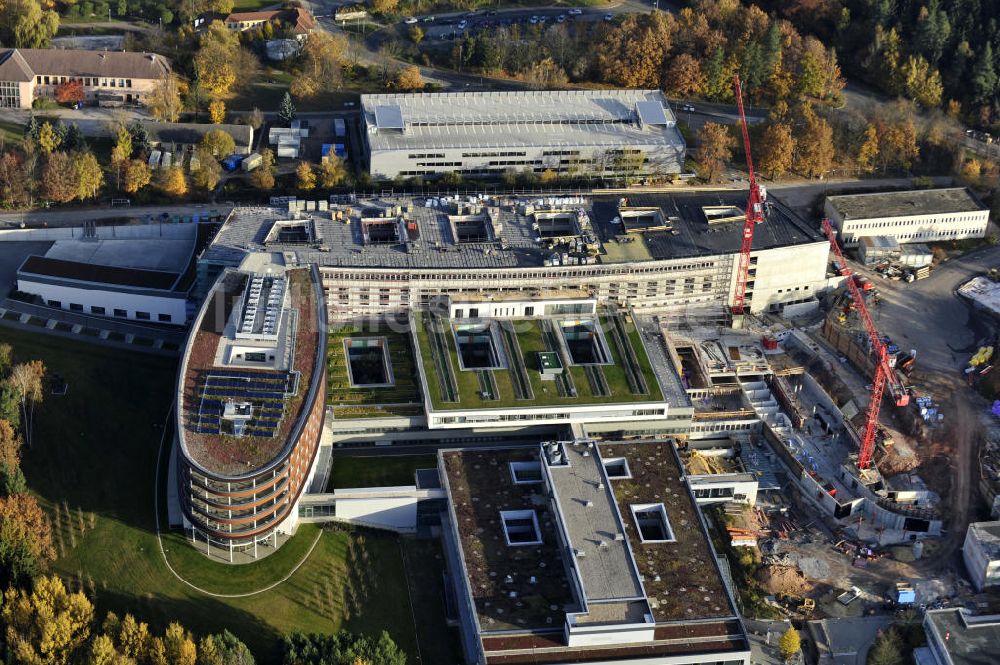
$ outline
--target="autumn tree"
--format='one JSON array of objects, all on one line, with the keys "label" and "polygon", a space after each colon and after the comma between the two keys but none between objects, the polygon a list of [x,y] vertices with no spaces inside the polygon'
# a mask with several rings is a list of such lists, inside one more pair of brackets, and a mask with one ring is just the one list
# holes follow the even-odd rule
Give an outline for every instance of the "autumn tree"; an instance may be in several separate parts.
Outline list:
[{"label": "autumn tree", "polygon": [[789,661],[800,652],[801,646],[800,636],[797,630],[793,627],[789,627],[782,635],[779,640],[779,651],[782,657],[786,662]]},{"label": "autumn tree", "polygon": [[803,123],[796,137],[796,157],[794,164],[795,170],[807,177],[820,177],[832,168],[835,151],[833,140],[833,130],[829,123],[814,112],[808,104],[802,108]]},{"label": "autumn tree", "polygon": [[38,144],[44,154],[49,154],[58,149],[61,142],[61,138],[54,127],[50,122],[46,121],[39,126]]},{"label": "autumn tree", "polygon": [[347,176],[347,172],[343,162],[339,157],[331,154],[324,158],[319,167],[319,184],[321,188],[326,189],[333,188],[343,184]]},{"label": "autumn tree", "polygon": [[388,15],[396,13],[399,5],[399,0],[372,0],[372,8],[375,13],[383,15]]},{"label": "autumn tree", "polygon": [[264,123],[264,117],[262,112],[258,107],[254,107],[249,114],[247,118],[247,124],[251,126],[256,132]]},{"label": "autumn tree", "polygon": [[6,644],[8,652],[15,661],[24,665],[68,665],[73,659],[75,652],[84,645],[89,637],[94,614],[93,605],[82,592],[70,593],[58,577],[39,577],[31,591],[12,588],[5,591],[2,618],[6,628]]},{"label": "autumn tree", "polygon": [[222,100],[213,100],[209,105],[208,109],[211,122],[215,124],[221,124],[225,122],[226,109],[225,104]]},{"label": "autumn tree", "polygon": [[55,549],[52,545],[52,531],[47,517],[35,497],[22,490],[0,499],[0,583],[7,585],[21,586],[29,582],[42,572],[55,557]]},{"label": "autumn tree", "polygon": [[0,156],[0,203],[5,207],[18,207],[28,205],[31,200],[31,193],[33,184],[29,174],[23,162],[23,155],[12,152],[6,152]]},{"label": "autumn tree", "polygon": [[55,557],[50,524],[47,517],[31,494],[23,492],[0,498],[0,582],[6,586],[22,587],[41,573]]},{"label": "autumn tree", "polygon": [[222,130],[209,130],[204,136],[200,145],[211,154],[219,158],[224,158],[232,154],[235,150],[235,142],[230,134]]},{"label": "autumn tree", "polygon": [[872,645],[868,655],[868,661],[869,665],[904,665],[906,661],[903,654],[903,642],[898,631],[895,628],[891,627],[878,635]]},{"label": "autumn tree", "polygon": [[795,145],[791,127],[784,123],[774,123],[767,126],[756,146],[756,160],[761,171],[773,180],[786,174],[791,167]]},{"label": "autumn tree", "polygon": [[211,191],[215,189],[222,177],[222,169],[216,157],[212,154],[210,150],[204,147],[199,147],[195,154],[198,160],[198,168],[192,172],[193,181],[196,186],[207,191]]},{"label": "autumn tree", "polygon": [[879,154],[884,168],[904,170],[909,170],[919,155],[920,150],[917,141],[916,127],[911,119],[906,118],[898,121],[886,123],[880,123],[879,132]]},{"label": "autumn tree", "polygon": [[152,172],[150,168],[146,162],[142,160],[128,160],[124,166],[124,191],[131,193],[135,193],[145,187],[151,182]]},{"label": "autumn tree", "polygon": [[76,153],[74,157],[74,164],[76,172],[78,187],[76,197],[81,200],[96,197],[104,183],[104,173],[95,155],[89,151]]},{"label": "autumn tree", "polygon": [[425,84],[418,67],[414,65],[410,65],[400,69],[396,78],[396,88],[405,91],[415,91],[423,89]]},{"label": "autumn tree", "polygon": [[107,627],[111,631],[116,631],[116,643],[123,656],[140,661],[145,660],[149,652],[152,636],[146,623],[138,621],[130,614],[126,614],[121,620]]},{"label": "autumn tree", "polygon": [[77,197],[79,193],[79,184],[78,175],[72,158],[65,153],[56,151],[50,154],[43,170],[43,191],[47,199],[60,203],[66,203]]},{"label": "autumn tree", "polygon": [[179,165],[174,165],[162,172],[159,183],[161,191],[170,196],[177,198],[185,196],[188,191],[188,183],[183,168]]},{"label": "autumn tree", "polygon": [[873,124],[869,124],[866,128],[859,146],[857,156],[857,161],[860,168],[866,172],[871,172],[875,169],[879,153],[879,136],[877,128]]},{"label": "autumn tree", "polygon": [[[5,382],[10,387],[17,398],[19,403],[21,419],[21,428],[24,433],[25,443],[30,447],[33,442],[33,415],[35,406],[41,402],[44,396],[43,383],[46,371],[44,363],[40,359],[16,364],[12,369]],[[67,170],[73,172],[71,164]]]},{"label": "autumn tree", "polygon": [[682,53],[674,58],[670,63],[664,76],[664,87],[668,95],[679,97],[686,97],[698,95],[703,91],[705,84],[705,78],[699,60],[687,53]]},{"label": "autumn tree", "polygon": [[671,14],[664,12],[655,12],[648,14],[630,14],[618,25],[613,28],[607,36],[597,47],[597,64],[603,80],[625,87],[638,88],[655,88],[661,85],[665,61],[671,49],[674,36],[677,31],[676,21]]},{"label": "autumn tree", "polygon": [[259,189],[266,190],[272,189],[275,185],[275,156],[273,150],[266,149],[261,152],[261,161],[260,166],[251,173],[250,178],[251,183]]},{"label": "autumn tree", "polygon": [[197,655],[197,648],[190,632],[177,623],[173,622],[168,625],[163,640],[168,664],[173,665],[196,665]]},{"label": "autumn tree", "polygon": [[55,90],[55,98],[57,102],[65,104],[75,104],[84,101],[85,97],[85,93],[81,81],[75,79],[71,79],[58,85]]},{"label": "autumn tree", "polygon": [[303,48],[301,70],[293,80],[289,90],[297,97],[312,97],[321,93],[337,91],[341,86],[343,79],[342,70],[348,48],[348,40],[342,35],[317,30],[310,37]]},{"label": "autumn tree", "polygon": [[926,61],[922,56],[911,56],[903,64],[899,70],[899,87],[903,94],[925,108],[937,107],[941,103],[943,88],[940,73]]},{"label": "autumn tree", "polygon": [[0,420],[0,496],[7,497],[22,493],[26,490],[26,483],[20,464],[22,444],[20,438],[11,423],[6,420]]},{"label": "autumn tree", "polygon": [[694,157],[698,164],[698,175],[707,182],[715,182],[723,172],[726,164],[731,158],[736,142],[725,126],[711,122],[707,122],[698,133],[696,138],[697,144]]},{"label": "autumn tree", "polygon": [[526,83],[548,89],[561,88],[568,86],[569,82],[569,78],[564,70],[551,58],[545,58],[533,64],[523,72],[521,76]]},{"label": "autumn tree", "polygon": [[310,191],[314,189],[316,185],[316,176],[311,165],[307,162],[301,161],[296,170],[296,178],[297,188],[303,191]]},{"label": "autumn tree", "polygon": [[423,40],[425,36],[425,31],[418,25],[412,25],[408,31],[408,35],[410,39],[415,45],[419,45]]},{"label": "autumn tree", "polygon": [[213,21],[201,35],[199,48],[195,55],[193,62],[198,84],[211,95],[216,97],[228,94],[233,88],[249,85],[258,73],[259,65],[255,56],[240,45],[239,33],[230,31],[221,21]]},{"label": "autumn tree", "polygon": [[161,79],[148,97],[146,103],[152,116],[157,119],[168,122],[177,122],[183,107],[181,96],[182,84],[178,76],[172,72]]},{"label": "autumn tree", "polygon": [[0,44],[21,48],[42,48],[47,47],[50,39],[57,33],[59,25],[59,16],[53,9],[46,9],[36,0],[0,0]]}]

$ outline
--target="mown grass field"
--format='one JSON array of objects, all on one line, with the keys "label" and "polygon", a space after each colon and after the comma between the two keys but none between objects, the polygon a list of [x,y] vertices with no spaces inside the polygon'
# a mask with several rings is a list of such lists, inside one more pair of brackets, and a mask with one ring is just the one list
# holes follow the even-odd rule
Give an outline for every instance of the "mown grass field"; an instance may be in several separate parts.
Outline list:
[{"label": "mown grass field", "polygon": [[[130,612],[159,629],[175,619],[197,634],[229,628],[252,648],[260,663],[274,662],[281,634],[292,630],[333,632],[341,628],[372,634],[387,629],[400,646],[413,656],[417,651],[412,615],[405,590],[406,581],[399,543],[395,537],[330,530],[324,531],[314,552],[290,579],[271,591],[244,598],[216,598],[193,590],[174,577],[163,562],[155,534],[154,493],[156,457],[175,382],[176,360],[0,328],[0,342],[12,343],[16,360],[40,359],[69,384],[65,396],[47,395],[35,415],[36,429],[33,448],[24,452],[24,466],[28,483],[52,518],[59,557],[52,570],[86,589],[93,596],[100,611]],[[256,590],[286,576],[314,542],[319,527],[306,525],[275,554],[255,563],[236,567],[204,559],[180,534],[165,534],[164,545],[172,565],[189,580],[212,592],[233,594]]]}]

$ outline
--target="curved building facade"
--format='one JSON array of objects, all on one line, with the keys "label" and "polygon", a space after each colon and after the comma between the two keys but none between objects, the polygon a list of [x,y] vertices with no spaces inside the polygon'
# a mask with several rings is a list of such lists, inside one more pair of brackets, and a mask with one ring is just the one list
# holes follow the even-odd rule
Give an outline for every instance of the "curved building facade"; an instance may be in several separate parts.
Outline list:
[{"label": "curved building facade", "polygon": [[326,397],[326,338],[325,311],[317,268],[286,269],[268,264],[256,272],[226,271],[219,278],[198,315],[187,342],[179,372],[177,422],[178,441],[177,480],[184,525],[191,538],[211,552],[215,548],[236,552],[259,556],[260,546],[275,547],[297,527],[298,499],[312,477],[322,432]]}]

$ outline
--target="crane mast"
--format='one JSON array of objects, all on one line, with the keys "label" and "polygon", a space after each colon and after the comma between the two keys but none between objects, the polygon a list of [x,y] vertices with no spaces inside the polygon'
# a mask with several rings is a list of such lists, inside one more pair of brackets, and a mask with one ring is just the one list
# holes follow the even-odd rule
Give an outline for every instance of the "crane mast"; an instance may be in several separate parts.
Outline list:
[{"label": "crane mast", "polygon": [[753,166],[748,128],[744,110],[741,84],[738,74],[733,80],[744,146],[750,189],[746,207],[741,249],[738,257],[737,276],[731,311],[734,316],[740,316],[744,313],[752,247],[755,225],[764,221],[764,194],[756,179]]},{"label": "crane mast", "polygon": [[900,407],[909,404],[909,396],[890,364],[888,351],[870,315],[862,293],[855,281],[853,273],[848,267],[837,241],[836,233],[828,219],[823,219],[822,228],[837,258],[840,269],[840,274],[846,278],[847,288],[855,304],[856,310],[862,322],[876,357],[876,363],[869,404],[867,409],[865,427],[862,437],[857,463],[859,469],[867,469],[873,458],[880,406],[886,384],[888,384],[895,403]]}]

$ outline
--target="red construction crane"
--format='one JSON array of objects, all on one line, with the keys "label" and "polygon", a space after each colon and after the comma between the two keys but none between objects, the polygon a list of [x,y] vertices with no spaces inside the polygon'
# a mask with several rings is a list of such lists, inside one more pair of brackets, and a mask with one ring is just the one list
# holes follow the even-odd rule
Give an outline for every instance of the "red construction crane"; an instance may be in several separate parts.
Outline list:
[{"label": "red construction crane", "polygon": [[746,207],[741,250],[738,260],[737,278],[731,311],[735,315],[742,315],[744,310],[754,230],[756,224],[764,221],[764,194],[755,177],[751,153],[751,148],[747,124],[744,109],[740,79],[737,74],[733,80],[744,145],[746,162],[748,170],[750,190]]},{"label": "red construction crane", "polygon": [[909,396],[889,362],[889,355],[885,345],[872,319],[862,294],[837,242],[836,233],[828,219],[823,219],[822,227],[837,258],[840,274],[845,277],[848,290],[852,297],[857,312],[868,335],[872,348],[877,360],[874,374],[864,430],[858,456],[858,468],[865,469],[870,465],[874,453],[875,439],[878,426],[878,417],[885,385],[888,384],[895,403],[900,407],[909,404]]}]

